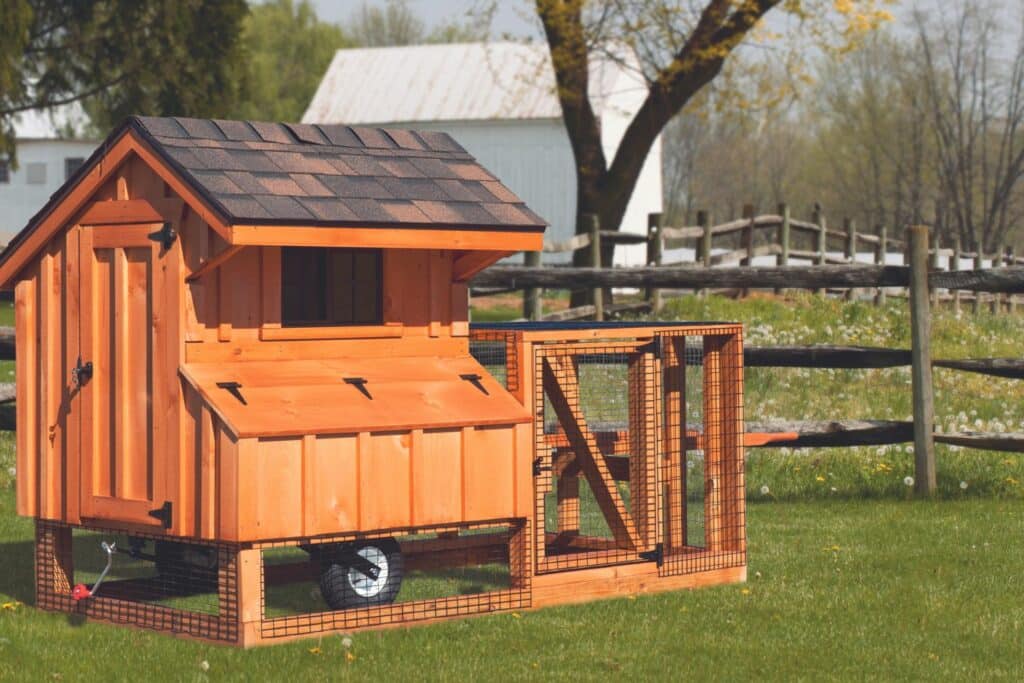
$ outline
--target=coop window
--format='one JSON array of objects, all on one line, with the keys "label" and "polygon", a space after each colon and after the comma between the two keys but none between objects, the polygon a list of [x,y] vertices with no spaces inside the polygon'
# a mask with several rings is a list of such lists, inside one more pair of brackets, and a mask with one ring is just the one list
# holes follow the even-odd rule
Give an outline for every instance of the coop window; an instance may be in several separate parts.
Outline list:
[{"label": "coop window", "polygon": [[10,182],[10,166],[9,161],[0,159],[0,183],[6,184]]},{"label": "coop window", "polygon": [[288,327],[378,324],[382,323],[381,288],[381,269],[382,256],[380,250],[364,249],[285,247],[282,251],[282,325]]}]

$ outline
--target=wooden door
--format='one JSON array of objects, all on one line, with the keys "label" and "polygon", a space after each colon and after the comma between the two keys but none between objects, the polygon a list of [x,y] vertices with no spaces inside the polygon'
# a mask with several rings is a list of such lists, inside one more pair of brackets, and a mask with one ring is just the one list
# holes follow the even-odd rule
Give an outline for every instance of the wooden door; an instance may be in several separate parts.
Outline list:
[{"label": "wooden door", "polygon": [[80,489],[81,517],[169,529],[172,523],[178,425],[176,420],[178,396],[177,374],[180,341],[177,329],[180,251],[168,227],[160,224],[85,227],[81,229],[80,248],[80,368],[77,384],[81,404]]}]

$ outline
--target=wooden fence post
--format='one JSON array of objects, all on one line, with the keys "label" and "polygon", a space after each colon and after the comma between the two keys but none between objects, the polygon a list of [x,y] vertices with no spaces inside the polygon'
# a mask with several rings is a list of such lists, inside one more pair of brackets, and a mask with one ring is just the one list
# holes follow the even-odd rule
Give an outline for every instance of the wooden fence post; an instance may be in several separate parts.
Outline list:
[{"label": "wooden fence post", "polygon": [[915,491],[919,494],[932,496],[936,490],[936,477],[934,447],[934,402],[930,349],[930,320],[928,282],[928,230],[926,226],[911,226],[908,231],[911,275],[909,296],[911,324],[912,391],[913,397],[915,475],[914,480]]},{"label": "wooden fence post", "polygon": [[[600,224],[599,216],[592,214],[588,214],[590,241],[591,266],[596,269],[601,269],[601,247]],[[599,285],[592,290],[592,300],[595,307],[595,321],[604,321],[603,298],[603,290]]]},{"label": "wooden fence post", "polygon": [[[979,244],[976,249],[974,260],[974,269],[979,270],[983,268],[983,258],[981,245]],[[974,315],[980,313],[982,304],[982,292],[978,291],[974,291],[973,311]]]},{"label": "wooden fence post", "polygon": [[[750,267],[754,265],[754,243],[755,211],[753,204],[745,204],[743,208],[743,218],[748,220],[742,231],[742,237],[743,247],[746,252],[746,256],[741,260],[740,265]],[[740,293],[741,297],[746,297],[751,293],[749,289],[743,288]]]},{"label": "wooden fence post", "polygon": [[[1005,262],[1007,266],[1012,266],[1016,265],[1015,249],[1012,245],[1006,246],[1006,257]],[[1016,313],[1017,305],[1017,300],[1016,295],[1011,293],[1007,295],[1007,304],[1009,313],[1014,314]]]},{"label": "wooden fence post", "polygon": [[[790,211],[788,205],[781,202],[778,206],[778,210],[781,220],[778,231],[778,240],[781,247],[781,252],[777,257],[777,266],[789,266],[790,238],[791,227],[790,222]],[[784,290],[781,288],[776,288],[775,292],[777,295],[782,294]]]},{"label": "wooden fence post", "polygon": [[[960,266],[962,250],[960,236],[955,236],[953,246],[953,252],[950,270],[955,271],[960,270]],[[953,302],[954,312],[958,315],[961,311],[961,291],[958,289],[953,292]]]},{"label": "wooden fence post", "polygon": [[[535,287],[530,287],[524,290],[523,309],[523,317],[528,320],[535,321],[540,320],[542,316],[541,303],[541,288]],[[541,264],[541,252],[525,252],[524,264],[529,267],[539,267]]]},{"label": "wooden fence post", "polygon": [[[844,220],[844,224],[846,235],[846,241],[845,258],[850,263],[856,263],[857,249],[857,235],[856,224],[854,220],[848,218]],[[845,298],[850,301],[855,300],[857,292],[855,287],[851,287],[847,290]]]},{"label": "wooden fence post", "polygon": [[[700,240],[699,256],[704,268],[711,268],[712,237],[710,213],[706,211],[698,211],[697,216],[698,223],[703,230]],[[708,290],[700,290],[701,294],[706,296]]]},{"label": "wooden fence post", "polygon": [[[883,225],[879,225],[877,231],[879,241],[876,246],[875,255],[875,263],[878,265],[885,265],[887,252],[887,228]],[[876,292],[875,301],[876,305],[880,306],[884,306],[886,302],[886,292],[884,287],[879,287]]]},{"label": "wooden fence post", "polygon": [[[648,213],[647,266],[661,266],[663,254],[662,213]],[[654,288],[648,288],[645,293],[645,298],[651,305],[652,312],[657,313],[662,308],[662,298],[660,289]]]},{"label": "wooden fence post", "polygon": [[[813,222],[818,225],[817,242],[816,246],[817,254],[816,265],[825,265],[827,261],[827,226],[824,214],[820,205],[815,205]],[[816,290],[818,294],[825,295],[825,288]]]}]

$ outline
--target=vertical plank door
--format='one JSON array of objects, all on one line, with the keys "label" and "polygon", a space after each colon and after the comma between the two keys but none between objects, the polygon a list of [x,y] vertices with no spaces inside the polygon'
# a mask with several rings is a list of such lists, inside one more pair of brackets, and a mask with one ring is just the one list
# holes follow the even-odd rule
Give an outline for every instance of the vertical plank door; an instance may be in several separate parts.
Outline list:
[{"label": "vertical plank door", "polygon": [[163,262],[179,254],[159,240],[160,224],[88,227],[82,230],[80,243],[81,365],[91,364],[91,376],[79,378],[78,389],[82,410],[80,506],[82,518],[168,528],[171,522],[173,492],[166,482],[166,466],[173,454],[167,452],[170,440],[161,437],[170,426],[161,418],[158,404],[168,391],[162,349],[175,344],[161,322],[178,311],[163,311],[168,280],[178,271]]}]

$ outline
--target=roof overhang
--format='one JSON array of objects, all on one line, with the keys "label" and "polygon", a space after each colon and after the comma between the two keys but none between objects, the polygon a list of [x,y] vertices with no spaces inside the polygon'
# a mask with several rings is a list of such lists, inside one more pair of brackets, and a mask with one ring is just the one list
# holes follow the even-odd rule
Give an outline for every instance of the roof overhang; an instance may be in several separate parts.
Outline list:
[{"label": "roof overhang", "polygon": [[[0,255],[0,289],[10,289],[21,270],[45,248],[46,244],[65,227],[76,224],[101,224],[96,215],[111,215],[110,224],[128,222],[134,209],[148,217],[157,212],[166,220],[166,207],[153,207],[140,200],[113,202],[92,202],[95,192],[116,173],[124,160],[135,153],[205,222],[231,247],[261,246],[346,247],[402,249],[439,249],[479,253],[472,261],[472,274],[516,251],[537,251],[543,247],[543,230],[511,230],[496,228],[441,227],[330,225],[233,225],[186,180],[130,125],[124,124],[51,199]],[[468,261],[463,261],[463,273],[469,272]],[[481,251],[490,255],[481,259]]]}]

